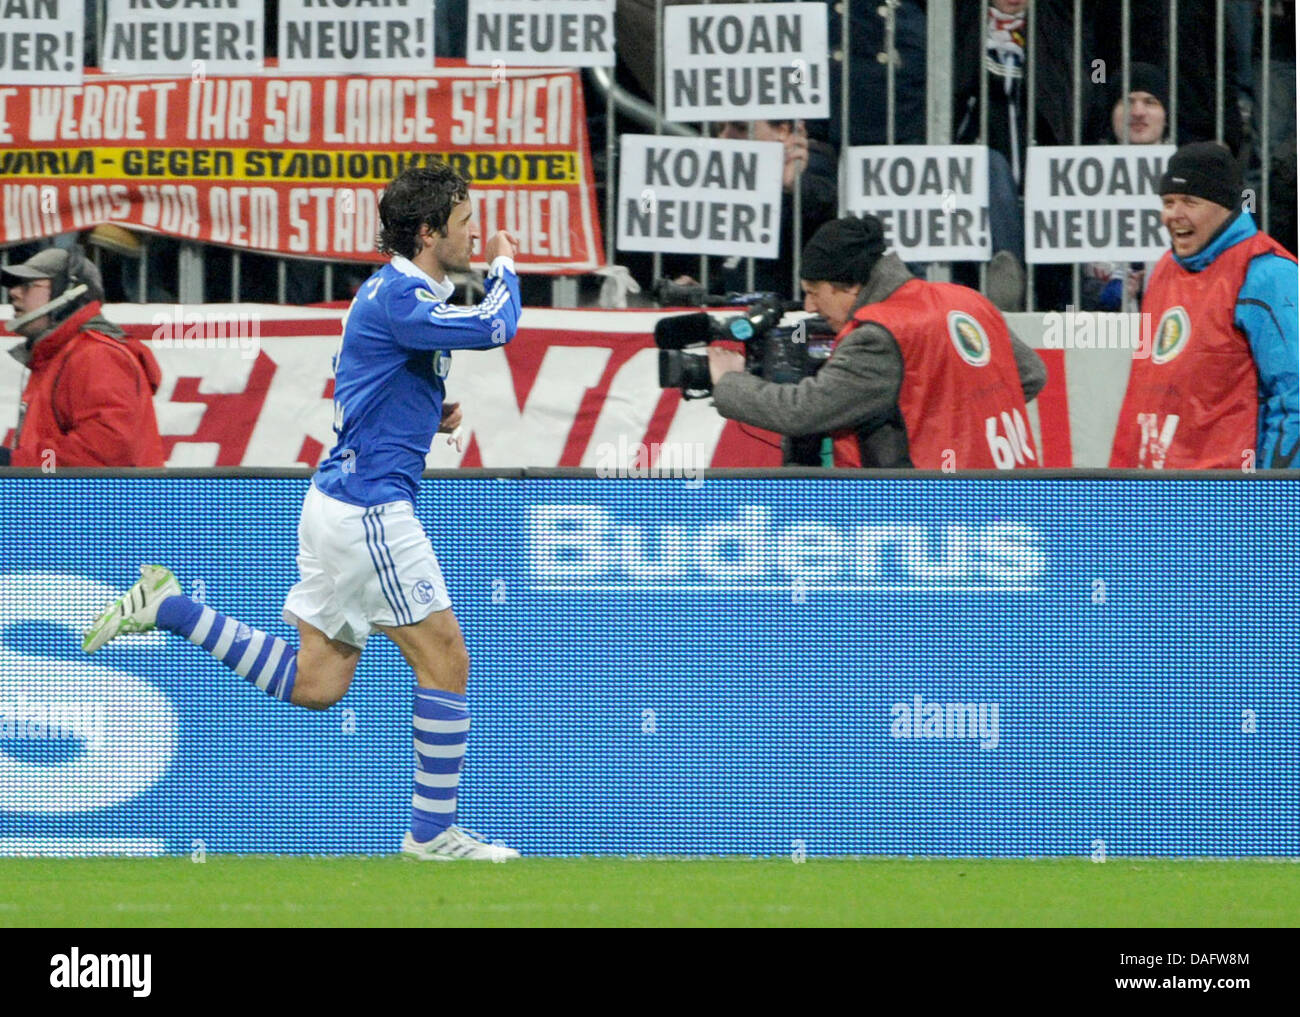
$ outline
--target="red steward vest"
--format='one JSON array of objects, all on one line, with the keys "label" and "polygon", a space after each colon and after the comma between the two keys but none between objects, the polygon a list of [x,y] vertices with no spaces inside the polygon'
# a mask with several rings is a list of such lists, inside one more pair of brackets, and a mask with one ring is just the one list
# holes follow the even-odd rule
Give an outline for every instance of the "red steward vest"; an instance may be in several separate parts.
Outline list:
[{"label": "red steward vest", "polygon": [[1187,271],[1167,251],[1156,265],[1141,307],[1151,320],[1151,354],[1148,359],[1134,360],[1113,445],[1110,466],[1133,468],[1242,468],[1244,452],[1255,449],[1258,431],[1258,373],[1247,339],[1234,325],[1236,301],[1252,258],[1271,252],[1296,260],[1266,234],[1258,233],[1224,251],[1202,272]]},{"label": "red steward vest", "polygon": [[[1039,460],[1029,428],[1023,390],[1005,322],[998,310],[981,295],[964,286],[913,279],[901,286],[886,300],[859,308],[837,338],[837,342],[865,322],[878,323],[892,334],[902,352],[903,376],[897,401],[908,437],[910,460],[917,469],[1006,469],[1038,466]],[[857,430],[847,430],[833,434],[836,466],[862,466]]]}]

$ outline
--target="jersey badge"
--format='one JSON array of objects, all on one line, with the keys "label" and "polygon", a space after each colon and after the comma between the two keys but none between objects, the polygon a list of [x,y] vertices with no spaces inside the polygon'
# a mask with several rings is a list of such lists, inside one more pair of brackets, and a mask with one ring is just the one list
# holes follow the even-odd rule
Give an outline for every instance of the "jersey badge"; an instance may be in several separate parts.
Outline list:
[{"label": "jersey badge", "polygon": [[991,355],[991,347],[987,336],[977,319],[964,312],[955,310],[948,313],[947,320],[949,335],[957,351],[964,361],[972,366],[981,367],[989,363]]}]

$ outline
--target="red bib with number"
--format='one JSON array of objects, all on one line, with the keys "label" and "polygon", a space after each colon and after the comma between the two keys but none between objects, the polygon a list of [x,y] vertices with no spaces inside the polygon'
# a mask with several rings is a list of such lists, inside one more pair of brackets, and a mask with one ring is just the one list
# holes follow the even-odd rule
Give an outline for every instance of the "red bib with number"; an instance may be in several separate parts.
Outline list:
[{"label": "red bib with number", "polygon": [[1178,264],[1169,251],[1158,261],[1141,307],[1150,317],[1151,338],[1149,359],[1134,359],[1113,445],[1110,466],[1130,468],[1241,468],[1254,453],[1258,426],[1258,376],[1247,338],[1234,325],[1236,302],[1251,259],[1268,252],[1291,256],[1267,235],[1259,233],[1225,250],[1204,270],[1192,273]]},{"label": "red bib with number", "polygon": [[[901,286],[886,300],[859,308],[837,339],[865,323],[879,324],[890,332],[901,350],[904,372],[897,402],[908,437],[910,459],[915,468],[940,470],[1007,469],[1038,466],[1038,457],[1028,425],[1026,406],[1009,334],[1001,314],[983,296],[964,286],[913,279]],[[834,434],[834,459],[837,466],[862,466],[858,431],[848,430]]]}]

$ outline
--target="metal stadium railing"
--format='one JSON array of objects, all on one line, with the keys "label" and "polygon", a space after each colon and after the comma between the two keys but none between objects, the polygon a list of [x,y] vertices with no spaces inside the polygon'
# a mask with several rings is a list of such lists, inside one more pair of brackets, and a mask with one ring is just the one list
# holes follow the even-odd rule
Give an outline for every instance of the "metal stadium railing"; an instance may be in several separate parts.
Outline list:
[{"label": "metal stadium railing", "polygon": [[[293,299],[303,303],[306,276],[318,282],[313,300],[347,299],[335,264],[215,248],[137,233],[141,246],[134,274],[125,288],[137,302],[150,302],[150,246],[161,243],[177,245],[177,280],[174,297],[182,303],[238,302],[249,289],[246,258],[271,259],[274,264],[274,296],[277,303],[290,302],[289,273],[296,273]],[[616,116],[621,115],[656,132],[685,136],[708,134],[707,122],[695,128],[665,121],[662,86],[665,0],[654,0],[656,101],[649,104],[616,85],[611,70],[591,68],[584,78],[605,109],[605,179],[609,187],[617,178]],[[982,69],[985,43],[983,27],[973,38],[955,39],[955,0],[928,0],[926,15],[926,144],[947,144],[953,141],[952,67],[956,46],[977,46]],[[1270,172],[1274,143],[1271,121],[1274,19],[1284,5],[1275,0],[1265,0],[1260,7],[1260,69],[1255,103],[1261,228],[1268,233],[1272,220]],[[1230,106],[1225,56],[1229,40],[1227,9],[1231,3],[1238,21],[1253,31],[1254,4],[1233,0],[1214,0],[1213,36],[1214,42],[1214,125],[1216,139],[1223,141]],[[885,145],[895,144],[899,55],[896,46],[897,13],[907,0],[881,0],[873,12],[883,20],[883,48],[876,57],[885,67]],[[839,44],[829,56],[840,68],[840,140],[846,145],[853,120],[851,22],[855,7],[852,0],[838,0],[830,5],[831,16],[839,19]],[[1082,145],[1085,113],[1081,85],[1084,80],[1083,25],[1100,5],[1072,0],[1071,139]],[[1039,70],[1038,6],[1031,2],[1026,6],[1025,77],[1027,145],[1036,145]],[[1167,15],[1169,88],[1167,117],[1170,144],[1178,142],[1178,0],[1163,0]],[[1132,0],[1120,2],[1122,95],[1128,96],[1132,59]],[[792,293],[799,291],[799,254],[803,245],[800,177],[797,173],[791,196],[793,202]],[[86,58],[98,58],[104,33],[106,0],[93,0],[86,20],[93,36]],[[552,279],[552,306],[576,306],[578,294],[576,280],[558,275]],[[605,240],[607,262],[617,264],[615,200],[606,193]],[[988,74],[979,72],[979,145],[988,144]],[[1029,265],[1026,310],[1034,311],[1036,266]],[[1081,265],[1073,265],[1071,287],[1074,306],[1080,306]],[[926,268],[931,279],[949,278],[949,265],[933,264]],[[699,257],[699,280],[708,290],[709,258]],[[662,273],[662,255],[656,252],[651,259],[655,278]],[[223,284],[213,268],[229,258]],[[747,260],[748,288],[754,288],[754,262]],[[980,288],[986,283],[987,263],[979,264]],[[0,265],[10,264],[10,250],[0,250]],[[92,259],[103,262],[101,250],[92,247]],[[1129,125],[1125,117],[1122,140],[1127,144]],[[1123,310],[1130,310],[1131,297],[1125,292]],[[1139,5],[1148,13],[1157,3]]]}]

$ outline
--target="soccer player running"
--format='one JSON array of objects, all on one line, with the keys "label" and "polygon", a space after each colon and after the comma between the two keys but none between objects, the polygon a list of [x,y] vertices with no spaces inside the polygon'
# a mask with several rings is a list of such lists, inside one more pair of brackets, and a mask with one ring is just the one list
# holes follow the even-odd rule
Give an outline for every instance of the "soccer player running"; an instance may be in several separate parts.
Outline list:
[{"label": "soccer player running", "polygon": [[299,581],[287,595],[282,617],[299,628],[299,649],[186,597],[173,573],[160,565],[141,565],[141,580],[101,615],[83,637],[83,649],[90,654],[118,635],[162,628],[195,643],[269,695],[314,710],[325,710],[346,694],[369,634],[378,629],[396,644],[415,674],[414,714],[415,776],[411,824],[401,851],[422,860],[507,860],[519,852],[485,840],[457,825],[457,790],[469,725],[466,692],[469,659],[434,551],[412,508],[434,431],[453,433],[461,420],[459,406],[443,401],[452,350],[487,350],[513,339],[522,309],[513,259],[517,242],[507,231],[496,232],[485,244],[489,269],[483,303],[466,308],[447,305],[454,288],[445,273],[468,268],[477,234],[466,180],[447,166],[407,169],[388,186],[380,202],[380,250],[392,259],[361,286],[349,310],[335,361],[334,448],[315,474],[304,501],[299,526]]}]

